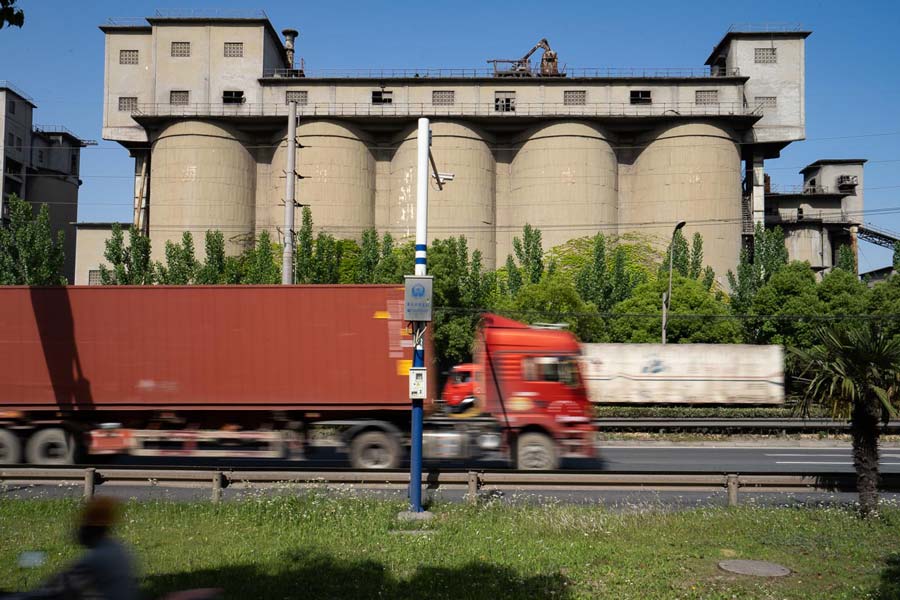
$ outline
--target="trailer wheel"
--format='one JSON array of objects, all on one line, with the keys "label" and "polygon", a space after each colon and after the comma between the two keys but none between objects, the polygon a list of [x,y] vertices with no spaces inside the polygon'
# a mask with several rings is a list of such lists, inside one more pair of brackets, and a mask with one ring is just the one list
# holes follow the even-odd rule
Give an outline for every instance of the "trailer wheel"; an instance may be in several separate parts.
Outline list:
[{"label": "trailer wheel", "polygon": [[0,464],[6,465],[19,463],[21,461],[22,447],[19,437],[13,432],[6,429],[0,429]]},{"label": "trailer wheel", "polygon": [[29,438],[26,444],[25,453],[27,462],[34,464],[47,465],[68,465],[74,463],[75,449],[75,442],[72,436],[61,428],[48,428],[36,432]]},{"label": "trailer wheel", "polygon": [[399,467],[401,450],[400,445],[394,436],[389,433],[381,431],[368,431],[357,436],[352,440],[350,450],[350,457],[352,468],[363,469],[392,469]]},{"label": "trailer wheel", "polygon": [[520,470],[556,470],[559,464],[555,443],[547,435],[540,433],[525,433],[517,439],[516,468]]}]

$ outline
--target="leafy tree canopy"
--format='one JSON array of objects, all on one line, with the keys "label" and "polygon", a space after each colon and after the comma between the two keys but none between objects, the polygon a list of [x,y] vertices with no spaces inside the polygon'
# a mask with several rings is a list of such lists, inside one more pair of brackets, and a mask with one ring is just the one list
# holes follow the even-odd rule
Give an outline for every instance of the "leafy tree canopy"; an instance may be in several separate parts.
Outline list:
[{"label": "leafy tree canopy", "polygon": [[9,224],[5,227],[0,227],[0,285],[66,285],[66,280],[63,274],[64,256],[64,233],[60,230],[55,239],[52,233],[47,205],[42,205],[36,215],[31,204],[13,194],[7,200],[9,208]]}]

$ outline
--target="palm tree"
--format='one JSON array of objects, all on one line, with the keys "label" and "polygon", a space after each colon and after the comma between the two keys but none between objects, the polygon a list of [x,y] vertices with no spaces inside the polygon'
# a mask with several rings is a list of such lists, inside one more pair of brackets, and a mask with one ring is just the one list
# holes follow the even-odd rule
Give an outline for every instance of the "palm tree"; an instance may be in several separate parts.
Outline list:
[{"label": "palm tree", "polygon": [[879,456],[878,452],[879,422],[887,423],[891,416],[895,416],[900,394],[900,340],[893,339],[876,324],[867,323],[861,326],[849,327],[841,325],[819,328],[816,333],[817,344],[807,350],[790,349],[798,359],[800,370],[811,379],[804,398],[804,410],[812,403],[831,404],[833,418],[849,418],[861,514],[865,518],[875,513],[878,505]]}]

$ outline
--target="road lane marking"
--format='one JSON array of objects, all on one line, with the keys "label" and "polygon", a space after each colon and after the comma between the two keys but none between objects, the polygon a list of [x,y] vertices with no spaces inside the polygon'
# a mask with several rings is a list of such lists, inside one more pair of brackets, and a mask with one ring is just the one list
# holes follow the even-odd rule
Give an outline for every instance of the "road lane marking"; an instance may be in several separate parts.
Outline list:
[{"label": "road lane marking", "polygon": [[[843,465],[850,466],[854,464],[851,462],[830,462],[808,461],[776,461],[775,465],[776,464],[792,464],[815,465]],[[888,463],[879,461],[880,466],[900,466],[900,463]]]},{"label": "road lane marking", "polygon": [[[595,448],[602,449],[626,449],[649,450],[708,450],[712,451],[729,450],[776,451],[780,450],[791,451],[803,450],[806,448],[795,446],[788,447],[754,446],[691,446],[669,445],[665,446],[651,445],[595,445]],[[849,451],[853,448],[847,447],[815,447],[807,448],[811,451]]]}]

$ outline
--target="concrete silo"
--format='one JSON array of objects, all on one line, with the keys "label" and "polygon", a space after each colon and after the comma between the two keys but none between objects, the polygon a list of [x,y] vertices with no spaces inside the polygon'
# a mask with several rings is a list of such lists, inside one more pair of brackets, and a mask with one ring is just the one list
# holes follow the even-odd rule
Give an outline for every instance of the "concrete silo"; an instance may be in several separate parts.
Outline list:
[{"label": "concrete silo", "polygon": [[502,262],[512,251],[512,238],[521,235],[522,228],[527,222],[541,229],[544,250],[548,250],[573,238],[600,233],[614,233],[618,219],[617,162],[615,154],[603,130],[592,124],[574,121],[564,121],[544,125],[529,131],[515,140],[509,178],[509,188],[498,205],[498,256]]},{"label": "concrete silo", "polygon": [[[296,202],[310,205],[316,230],[325,230],[340,238],[359,239],[363,230],[374,226],[375,160],[370,149],[371,141],[350,125],[331,121],[301,121],[297,128],[297,141],[301,147],[296,150],[296,171],[304,178],[297,181]],[[284,215],[286,142],[283,136],[272,157],[270,183],[268,222],[265,226],[274,235],[283,228]],[[299,208],[295,218],[295,229],[299,229],[301,221]]]},{"label": "concrete silo", "polygon": [[190,120],[173,123],[162,130],[152,141],[150,180],[151,197],[149,219],[153,259],[163,260],[166,240],[180,241],[184,231],[192,232],[199,259],[204,257],[204,234],[209,229],[220,230],[225,237],[227,254],[239,254],[254,231],[254,203],[256,164],[253,157],[242,142],[239,133],[228,125],[204,121]]},{"label": "concrete silo", "polygon": [[724,283],[727,270],[735,267],[739,258],[741,239],[741,179],[740,154],[735,136],[725,128],[709,123],[687,123],[664,128],[640,140],[637,154],[626,181],[624,176],[619,209],[619,233],[634,232],[653,238],[663,253],[667,249],[674,225],[682,219],[688,222],[683,234],[690,240],[695,231],[701,233],[704,243],[704,263],[715,269],[718,282]]},{"label": "concrete silo", "polygon": [[[439,192],[433,178],[430,183],[428,215],[428,231],[429,243],[434,239],[462,235],[467,238],[469,251],[481,250],[485,268],[493,268],[495,264],[495,188],[496,166],[490,145],[493,141],[473,126],[465,123],[438,121],[431,123],[432,135],[432,152],[442,172],[453,173],[454,179]],[[416,130],[412,127],[396,139],[396,150],[390,164],[390,190],[386,200],[386,212],[389,231],[401,240],[412,240],[415,235],[416,181]]]}]

